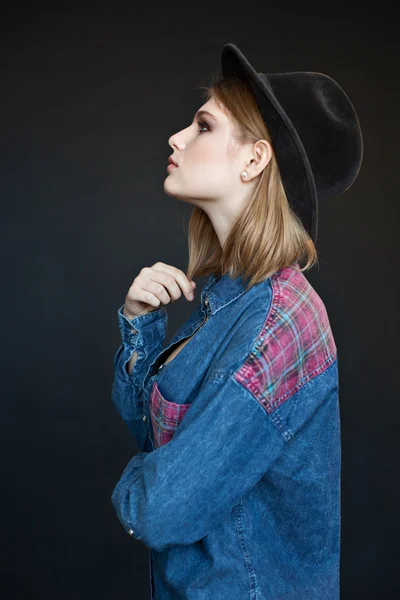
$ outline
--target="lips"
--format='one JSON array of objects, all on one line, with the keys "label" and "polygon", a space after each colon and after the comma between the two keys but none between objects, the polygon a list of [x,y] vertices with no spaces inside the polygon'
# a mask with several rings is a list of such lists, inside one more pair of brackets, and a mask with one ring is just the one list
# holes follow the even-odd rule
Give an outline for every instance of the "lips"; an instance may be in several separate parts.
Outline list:
[{"label": "lips", "polygon": [[174,164],[172,165],[178,166],[176,162],[175,162],[170,156],[168,160],[169,164]]}]

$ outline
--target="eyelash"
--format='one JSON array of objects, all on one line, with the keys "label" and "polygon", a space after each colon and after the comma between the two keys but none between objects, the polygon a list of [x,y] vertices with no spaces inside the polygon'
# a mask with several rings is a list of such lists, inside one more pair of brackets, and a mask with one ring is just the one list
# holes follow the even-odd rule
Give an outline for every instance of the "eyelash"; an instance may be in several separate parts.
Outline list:
[{"label": "eyelash", "polygon": [[[204,122],[197,121],[198,125],[202,127],[206,127],[209,132],[210,130],[210,129],[208,125]],[[199,131],[198,129],[198,133],[202,133],[204,132],[200,129]]]}]

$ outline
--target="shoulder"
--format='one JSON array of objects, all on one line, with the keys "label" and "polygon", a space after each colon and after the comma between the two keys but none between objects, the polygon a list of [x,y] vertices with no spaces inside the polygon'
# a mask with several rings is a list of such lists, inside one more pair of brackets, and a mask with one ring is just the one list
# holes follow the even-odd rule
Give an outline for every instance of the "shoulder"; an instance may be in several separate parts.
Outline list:
[{"label": "shoulder", "polygon": [[256,398],[268,413],[272,412],[309,381],[326,370],[336,359],[337,351],[326,308],[322,300],[305,276],[298,268],[291,266],[275,273],[268,281],[270,288],[271,298],[264,322],[250,351],[233,376],[242,385]]}]

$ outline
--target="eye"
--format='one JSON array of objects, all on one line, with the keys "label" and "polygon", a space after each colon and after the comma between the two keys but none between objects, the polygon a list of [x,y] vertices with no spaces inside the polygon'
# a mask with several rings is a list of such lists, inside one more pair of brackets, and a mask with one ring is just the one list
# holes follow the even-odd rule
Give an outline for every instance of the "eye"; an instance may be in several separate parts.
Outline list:
[{"label": "eye", "polygon": [[202,129],[204,127],[206,127],[209,132],[210,128],[209,127],[205,122],[197,121],[198,125],[202,128],[198,130],[198,133],[202,133],[203,132]]}]

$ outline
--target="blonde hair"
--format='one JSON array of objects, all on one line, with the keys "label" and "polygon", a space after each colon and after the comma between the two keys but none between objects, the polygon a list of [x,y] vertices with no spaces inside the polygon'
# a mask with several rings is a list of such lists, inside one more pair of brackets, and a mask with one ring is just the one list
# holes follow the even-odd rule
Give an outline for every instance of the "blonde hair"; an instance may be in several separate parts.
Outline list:
[{"label": "blonde hair", "polygon": [[269,131],[259,109],[253,92],[248,83],[237,78],[217,80],[214,75],[210,86],[200,86],[205,92],[205,101],[214,98],[219,108],[231,117],[234,123],[235,137],[239,143],[254,143],[261,139],[267,139],[272,145],[272,157],[268,164],[260,175],[258,184],[250,201],[246,202],[234,221],[222,248],[208,215],[200,207],[194,207],[188,224],[188,241],[189,257],[187,275],[189,279],[213,273],[220,276],[227,272],[233,277],[240,275],[249,280],[247,290],[257,283],[267,278],[280,269],[302,260],[307,261],[301,271],[309,269],[318,261],[316,248],[312,239],[299,218],[290,207],[282,182]]}]

